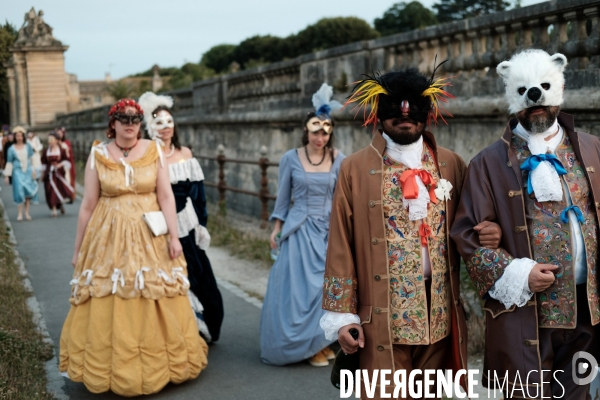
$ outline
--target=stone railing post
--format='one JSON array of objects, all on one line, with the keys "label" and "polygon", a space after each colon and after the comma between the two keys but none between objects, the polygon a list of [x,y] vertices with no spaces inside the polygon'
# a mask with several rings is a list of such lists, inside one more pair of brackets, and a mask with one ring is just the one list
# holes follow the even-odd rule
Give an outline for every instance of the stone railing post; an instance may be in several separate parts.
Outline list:
[{"label": "stone railing post", "polygon": [[217,162],[219,166],[219,172],[218,176],[219,180],[218,182],[219,200],[219,207],[221,215],[224,216],[226,215],[226,202],[225,198],[226,186],[224,169],[225,161],[225,147],[220,143],[217,148]]},{"label": "stone railing post", "polygon": [[268,184],[267,172],[269,160],[267,157],[268,152],[267,147],[263,145],[260,149],[260,154],[259,165],[261,169],[260,194],[260,198],[262,207],[261,216],[261,228],[263,229],[267,228],[269,215],[268,210],[268,202],[269,200],[267,196],[269,195]]}]

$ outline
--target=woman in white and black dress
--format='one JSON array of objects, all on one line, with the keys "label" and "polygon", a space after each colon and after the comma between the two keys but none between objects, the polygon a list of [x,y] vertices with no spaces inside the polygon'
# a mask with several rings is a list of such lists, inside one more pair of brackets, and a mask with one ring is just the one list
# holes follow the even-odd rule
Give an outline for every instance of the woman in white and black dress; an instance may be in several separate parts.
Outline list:
[{"label": "woman in white and black dress", "polygon": [[208,213],[207,213],[203,171],[189,148],[180,145],[177,128],[170,110],[174,101],[169,97],[157,95],[148,91],[140,97],[139,102],[144,110],[146,126],[149,136],[161,144],[169,167],[169,174],[176,202],[179,236],[185,258],[188,265],[188,275],[191,291],[188,292],[192,306],[196,314],[199,331],[208,343],[219,340],[221,326],[224,314],[222,298],[213,273],[211,264],[205,251],[210,246],[210,236],[206,228]]}]

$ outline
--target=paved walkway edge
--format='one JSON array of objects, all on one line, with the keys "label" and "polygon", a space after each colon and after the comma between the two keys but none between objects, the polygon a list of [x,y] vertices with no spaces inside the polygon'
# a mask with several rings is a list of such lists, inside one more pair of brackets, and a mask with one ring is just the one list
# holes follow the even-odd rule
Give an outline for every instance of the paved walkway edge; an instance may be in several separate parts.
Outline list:
[{"label": "paved walkway edge", "polygon": [[[53,358],[49,360],[45,363],[45,367],[47,382],[47,392],[51,394],[58,400],[69,400],[69,396],[64,392],[64,379],[60,374],[58,368],[58,360],[56,357],[54,344],[47,329],[45,320],[44,320],[38,300],[35,296],[24,262],[15,247],[13,247],[16,262],[18,263],[20,272],[23,277],[23,285],[32,294],[27,300],[27,305],[33,315],[33,319],[37,326],[38,331],[42,334],[44,342],[49,343],[52,347]],[[17,241],[5,208],[2,200],[0,197],[0,206],[3,212],[3,218],[6,225],[9,229],[9,241],[13,246],[17,246]]]},{"label": "paved walkway edge", "polygon": [[263,302],[256,298],[249,295],[244,291],[237,286],[230,282],[226,280],[219,278],[215,278],[218,284],[222,287],[226,289],[235,295],[241,298],[247,302],[255,306],[260,309],[262,309]]}]

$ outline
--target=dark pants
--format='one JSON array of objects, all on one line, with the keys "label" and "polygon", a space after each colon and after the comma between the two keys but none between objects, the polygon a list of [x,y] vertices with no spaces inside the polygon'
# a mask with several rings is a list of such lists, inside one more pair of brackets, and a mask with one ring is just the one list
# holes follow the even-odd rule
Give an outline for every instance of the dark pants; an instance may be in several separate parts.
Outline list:
[{"label": "dark pants", "polygon": [[[544,374],[543,397],[548,398],[558,398],[568,400],[588,400],[592,398],[589,393],[590,385],[579,385],[574,382],[572,371],[572,361],[576,352],[584,351],[596,357],[598,345],[595,329],[591,324],[591,320],[588,302],[586,284],[576,286],[577,304],[577,324],[575,329],[553,328],[539,328],[539,346],[542,369],[551,371]],[[523,398],[520,390],[514,392],[516,398]],[[529,394],[535,397],[535,391],[531,389]],[[538,393],[536,398],[542,398],[542,393]],[[588,376],[586,373],[583,377]],[[556,372],[560,370],[564,372]]]},{"label": "dark pants", "polygon": [[[575,329],[540,329],[539,337],[540,343],[540,353],[543,369],[555,371],[560,370],[565,371],[556,373],[556,380],[552,378],[550,387],[544,391],[557,398],[572,400],[592,399],[589,393],[589,385],[577,385],[574,381],[572,373],[572,361],[575,354],[580,351],[585,351],[597,357],[597,338],[594,333],[595,329],[591,324],[586,285],[582,284],[576,287],[577,297],[577,324]],[[560,386],[556,381],[560,381]]]}]

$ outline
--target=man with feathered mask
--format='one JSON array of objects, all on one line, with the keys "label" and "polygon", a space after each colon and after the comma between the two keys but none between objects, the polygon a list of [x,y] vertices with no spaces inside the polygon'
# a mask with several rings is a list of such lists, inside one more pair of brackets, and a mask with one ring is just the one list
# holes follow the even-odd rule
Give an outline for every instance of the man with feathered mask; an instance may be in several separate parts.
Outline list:
[{"label": "man with feathered mask", "polygon": [[[327,311],[320,322],[328,338],[337,339],[345,353],[360,352],[360,368],[371,371],[375,369],[404,370],[407,377],[413,369],[465,369],[467,336],[464,310],[459,299],[459,255],[448,236],[457,206],[466,166],[458,155],[437,145],[433,136],[424,126],[442,119],[440,103],[454,97],[444,90],[448,81],[425,76],[412,68],[358,81],[346,104],[358,103],[357,108],[364,108],[365,126],[372,125],[375,131],[379,120],[382,130],[374,133],[371,145],[348,157],[342,164],[333,204],[323,294],[323,308]],[[483,233],[482,240],[492,247],[501,234],[490,224]],[[375,398],[379,398],[382,389],[391,395],[394,388],[393,380],[390,387],[375,389]],[[354,327],[359,331],[358,340],[354,340],[348,331]]]},{"label": "man with feathered mask", "polygon": [[[509,122],[502,138],[478,154],[471,162],[464,185],[460,204],[451,234],[465,260],[469,274],[480,294],[486,300],[487,326],[484,371],[504,377],[508,371],[507,397],[588,399],[589,385],[575,384],[571,363],[575,352],[585,351],[596,355],[597,344],[594,325],[600,323],[600,303],[597,279],[598,243],[598,218],[596,209],[600,207],[600,139],[575,130],[573,116],[561,112],[565,83],[563,72],[567,64],[566,56],[532,49],[521,52],[497,66],[497,72],[504,79],[509,110],[517,117]],[[476,231],[472,228],[484,219],[497,222],[504,232],[499,250],[483,249],[476,241]],[[522,386],[517,378],[517,373],[523,380]]]}]

